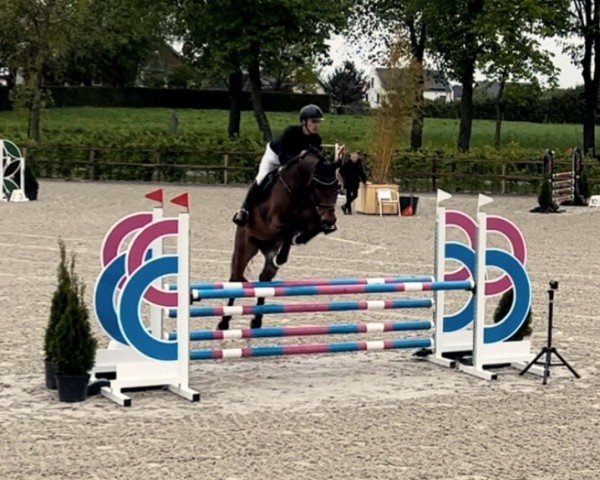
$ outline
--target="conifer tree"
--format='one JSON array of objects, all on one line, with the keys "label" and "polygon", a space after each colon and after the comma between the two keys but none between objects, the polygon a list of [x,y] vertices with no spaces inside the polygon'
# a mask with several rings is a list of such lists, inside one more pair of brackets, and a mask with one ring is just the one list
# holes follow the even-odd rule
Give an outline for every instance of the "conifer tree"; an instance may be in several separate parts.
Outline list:
[{"label": "conifer tree", "polygon": [[57,288],[53,296],[51,303],[51,307],[49,319],[45,332],[44,347],[45,355],[47,360],[54,360],[53,347],[55,329],[61,318],[67,310],[68,302],[68,296],[71,286],[71,280],[67,264],[66,255],[66,251],[64,242],[61,238],[58,243],[59,244],[60,260],[58,268],[57,281]]},{"label": "conifer tree", "polygon": [[79,375],[87,373],[94,365],[97,342],[92,334],[89,319],[89,312],[85,302],[85,287],[75,273],[75,259],[73,255],[69,273],[70,281],[67,293],[67,307],[56,326],[54,334],[54,342],[52,350],[54,356],[53,360],[59,374],[68,375]]}]

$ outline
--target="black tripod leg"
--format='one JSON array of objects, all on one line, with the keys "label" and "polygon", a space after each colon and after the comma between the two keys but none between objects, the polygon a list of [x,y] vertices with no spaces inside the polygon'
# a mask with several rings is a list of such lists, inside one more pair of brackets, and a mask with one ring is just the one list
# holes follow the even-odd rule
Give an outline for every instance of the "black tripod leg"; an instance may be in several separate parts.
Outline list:
[{"label": "black tripod leg", "polygon": [[546,348],[546,358],[544,367],[543,384],[546,385],[550,374],[551,358],[551,356],[553,348]]},{"label": "black tripod leg", "polygon": [[520,375],[524,375],[539,359],[545,352],[547,348],[543,348],[529,364],[518,374]]},{"label": "black tripod leg", "polygon": [[581,378],[580,376],[571,366],[558,352],[556,349],[553,349],[554,353],[571,372],[577,379]]}]

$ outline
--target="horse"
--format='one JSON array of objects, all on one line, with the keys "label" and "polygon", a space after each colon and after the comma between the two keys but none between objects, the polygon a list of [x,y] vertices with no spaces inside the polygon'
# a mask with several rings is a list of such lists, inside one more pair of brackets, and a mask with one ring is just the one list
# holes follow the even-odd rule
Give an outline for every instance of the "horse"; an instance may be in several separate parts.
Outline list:
[{"label": "horse", "polygon": [[[230,282],[246,282],[244,274],[249,261],[260,251],[264,257],[265,262],[259,277],[259,281],[269,281],[273,279],[282,265],[286,263],[289,257],[291,246],[305,244],[320,233],[329,234],[337,230],[336,223],[335,206],[340,187],[337,171],[339,164],[328,160],[315,151],[311,150],[306,153],[290,161],[267,179],[268,190],[251,209],[249,222],[244,226],[236,227]],[[217,327],[221,330],[228,330],[231,316],[223,316]],[[260,328],[262,324],[262,315],[258,314],[251,321],[250,328]],[[261,296],[257,300],[257,305],[263,305],[265,299]],[[236,299],[230,298],[227,305],[232,306]]]}]

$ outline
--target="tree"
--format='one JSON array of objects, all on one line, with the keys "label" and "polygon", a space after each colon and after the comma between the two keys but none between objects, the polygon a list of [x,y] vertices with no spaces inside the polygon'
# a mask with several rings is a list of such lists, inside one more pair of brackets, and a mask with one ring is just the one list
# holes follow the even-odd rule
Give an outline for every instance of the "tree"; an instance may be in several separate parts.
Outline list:
[{"label": "tree", "polygon": [[167,26],[168,10],[168,0],[157,0],[150,2],[139,0],[90,0],[89,8],[83,20],[83,25],[76,36],[72,46],[66,53],[66,66],[57,72],[53,72],[55,82],[60,83],[91,85],[95,83],[114,86],[133,86],[138,78],[141,68],[159,49],[163,40]]},{"label": "tree", "polygon": [[25,85],[19,86],[13,97],[15,103],[29,110],[29,123],[28,134],[35,142],[40,142],[41,111],[47,99],[42,90],[44,83],[44,73],[53,67],[55,68],[63,62],[65,53],[73,43],[82,24],[82,19],[88,7],[88,0],[13,0],[0,3],[0,55],[11,69],[22,74]]},{"label": "tree", "polygon": [[316,72],[316,64],[324,60],[318,56],[314,56],[310,51],[304,51],[304,46],[294,44],[286,47],[283,52],[282,56],[274,61],[267,59],[263,62],[263,73],[270,88],[277,91],[291,91],[293,88],[303,90],[311,90],[313,94],[316,87],[319,84],[319,78]]},{"label": "tree", "polygon": [[[510,10],[502,15],[506,17],[514,17],[514,20],[499,25],[496,42],[491,43],[489,50],[483,52],[480,64],[484,65],[483,72],[489,80],[496,81],[499,85],[498,93],[496,97],[496,125],[494,143],[496,147],[500,146],[501,131],[508,81],[527,81],[533,83],[532,87],[540,94],[539,81],[540,76],[547,78],[552,85],[556,86],[556,69],[552,62],[551,54],[541,48],[539,41],[535,36],[521,36],[519,31],[522,26],[517,19],[522,17],[523,4],[504,6]],[[551,11],[543,13],[544,21],[535,29],[538,36],[552,36],[564,17],[558,13],[554,19]],[[513,100],[519,101],[521,97],[533,93],[517,86],[514,82],[508,87]]]},{"label": "tree", "polygon": [[336,68],[331,76],[324,83],[324,87],[326,92],[331,98],[336,105],[347,105],[364,99],[367,87],[367,82],[363,73],[357,70],[353,62],[346,61],[342,68]]},{"label": "tree", "polygon": [[569,45],[566,50],[571,53],[574,63],[580,63],[582,68],[582,74],[584,82],[583,145],[585,154],[595,155],[595,123],[598,105],[598,97],[600,86],[600,0],[571,0],[570,27],[566,33],[583,39],[583,45]]},{"label": "tree", "polygon": [[409,62],[411,71],[416,76],[417,86],[414,92],[411,135],[411,149],[416,150],[421,148],[423,139],[424,109],[424,59],[427,46],[427,25],[424,6],[426,2],[421,0],[357,0],[353,12],[353,23],[356,27],[352,33],[355,38],[369,36],[368,56],[371,60],[375,59],[380,63],[387,63],[389,51],[398,40],[409,42],[411,58]]},{"label": "tree", "polygon": [[[538,54],[539,50],[530,42],[531,36],[547,36],[552,26],[560,17],[560,12],[565,12],[565,0],[532,0],[525,2],[516,2],[509,0],[427,0],[425,17],[429,28],[430,50],[444,70],[461,82],[463,90],[460,109],[461,117],[459,131],[458,148],[463,151],[469,150],[472,126],[474,73],[478,67],[484,68],[489,62],[495,62],[496,55],[507,50],[512,50],[525,54]],[[510,62],[500,62],[501,67],[498,71],[515,64]],[[524,45],[529,47],[523,51]]]},{"label": "tree", "polygon": [[[233,105],[241,93],[241,80],[243,72],[247,72],[251,87],[251,94],[255,118],[265,141],[271,141],[271,130],[262,102],[262,70],[267,63],[272,66],[283,60],[290,62],[289,52],[293,52],[298,65],[327,52],[326,40],[332,32],[341,29],[346,22],[350,4],[349,0],[256,0],[241,2],[230,0],[177,0],[177,15],[180,21],[178,31],[185,43],[184,51],[188,57],[197,62],[212,65],[216,71],[229,72],[229,87]],[[232,114],[230,110],[230,128]]]}]

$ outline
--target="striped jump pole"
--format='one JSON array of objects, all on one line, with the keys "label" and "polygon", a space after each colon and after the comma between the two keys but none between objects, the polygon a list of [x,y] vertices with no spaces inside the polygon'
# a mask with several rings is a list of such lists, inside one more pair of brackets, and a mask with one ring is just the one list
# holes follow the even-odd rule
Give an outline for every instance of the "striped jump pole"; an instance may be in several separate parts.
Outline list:
[{"label": "striped jump pole", "polygon": [[[404,275],[402,276],[372,277],[357,278],[355,277],[325,278],[313,278],[293,280],[253,281],[245,282],[198,282],[190,284],[192,289],[201,290],[241,288],[283,287],[306,286],[337,285],[390,284],[404,282],[429,282],[434,281],[434,277],[426,275]],[[168,284],[169,290],[177,290],[177,284]]]},{"label": "striped jump pole", "polygon": [[[267,338],[305,336],[342,334],[356,334],[376,332],[430,330],[435,326],[431,320],[414,320],[410,321],[403,321],[375,323],[317,325],[285,326],[237,329],[231,330],[201,330],[190,332],[190,341],[202,341],[236,339]],[[168,340],[177,340],[177,332],[172,332],[167,335]]]},{"label": "striped jump pole", "polygon": [[[190,317],[207,317],[218,316],[270,314],[279,314],[292,313],[346,311],[367,310],[377,310],[411,308],[429,308],[433,307],[434,301],[430,298],[415,298],[413,299],[368,300],[355,301],[325,302],[320,302],[289,304],[279,304],[232,306],[198,307],[194,307],[190,308]],[[169,309],[169,317],[173,318],[177,317],[177,309]]]},{"label": "striped jump pole", "polygon": [[234,288],[207,290],[192,289],[192,300],[235,298],[243,298],[295,296],[333,295],[348,294],[409,292],[422,291],[453,290],[472,290],[475,284],[471,279],[466,281],[439,281],[403,283],[377,284],[339,285],[304,286],[277,286],[246,288]]},{"label": "striped jump pole", "polygon": [[251,346],[251,347],[225,349],[213,349],[191,350],[190,355],[190,360],[212,360],[232,358],[239,358],[296,355],[306,354],[332,353],[398,349],[421,348],[433,348],[434,343],[432,338],[403,338],[398,339],[379,341],[364,341],[329,343],[321,343],[298,345]]}]

